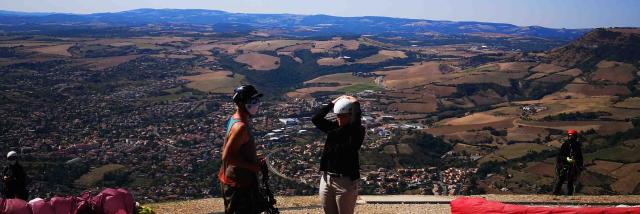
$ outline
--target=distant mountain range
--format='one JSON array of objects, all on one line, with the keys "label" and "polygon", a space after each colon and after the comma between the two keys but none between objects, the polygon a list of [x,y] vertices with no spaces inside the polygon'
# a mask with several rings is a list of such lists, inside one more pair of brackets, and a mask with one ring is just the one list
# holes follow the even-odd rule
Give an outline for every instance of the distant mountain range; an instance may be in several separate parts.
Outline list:
[{"label": "distant mountain range", "polygon": [[534,26],[518,26],[510,24],[497,23],[441,21],[370,16],[358,17],[340,17],[324,15],[261,14],[233,13],[215,10],[187,9],[138,9],[113,13],[75,14],[51,13],[32,13],[9,11],[0,11],[0,30],[7,31],[20,31],[21,26],[31,31],[39,26],[48,27],[54,25],[65,26],[69,28],[86,26],[115,27],[125,27],[151,25],[200,25],[213,27],[213,31],[230,31],[247,32],[263,30],[285,35],[300,36],[361,35],[386,35],[407,36],[443,34],[447,35],[464,34],[492,34],[527,37],[535,37],[569,41],[580,37],[591,29],[557,29]]}]

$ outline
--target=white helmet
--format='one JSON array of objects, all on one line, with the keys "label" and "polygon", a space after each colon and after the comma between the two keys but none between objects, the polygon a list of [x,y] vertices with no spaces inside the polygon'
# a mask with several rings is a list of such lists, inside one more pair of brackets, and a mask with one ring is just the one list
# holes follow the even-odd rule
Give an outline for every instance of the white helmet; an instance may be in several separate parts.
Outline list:
[{"label": "white helmet", "polygon": [[17,157],[18,155],[18,153],[14,151],[10,151],[9,153],[8,151],[7,158],[8,159],[12,157]]},{"label": "white helmet", "polygon": [[351,113],[353,102],[347,97],[343,97],[336,101],[333,108],[333,112],[336,114],[340,114]]}]

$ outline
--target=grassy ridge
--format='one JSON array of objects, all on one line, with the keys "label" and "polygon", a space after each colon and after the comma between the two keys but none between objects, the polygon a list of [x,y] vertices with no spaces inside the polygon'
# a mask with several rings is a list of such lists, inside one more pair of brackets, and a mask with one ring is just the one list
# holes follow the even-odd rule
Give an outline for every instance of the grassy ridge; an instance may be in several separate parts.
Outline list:
[{"label": "grassy ridge", "polygon": [[336,90],[339,92],[345,93],[348,94],[353,94],[361,92],[366,90],[381,91],[383,90],[383,88],[375,84],[356,84],[354,85],[349,86]]},{"label": "grassy ridge", "polygon": [[125,169],[127,168],[123,165],[117,164],[109,164],[94,169],[82,176],[77,180],[73,183],[78,186],[89,187],[90,187],[94,186],[100,183],[104,179],[104,175],[110,173]]}]

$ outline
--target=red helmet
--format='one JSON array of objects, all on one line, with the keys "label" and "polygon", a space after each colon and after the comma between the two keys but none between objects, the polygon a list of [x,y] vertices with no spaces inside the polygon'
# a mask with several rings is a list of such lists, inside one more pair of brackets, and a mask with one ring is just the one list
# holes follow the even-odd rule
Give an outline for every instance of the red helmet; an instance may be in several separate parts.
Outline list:
[{"label": "red helmet", "polygon": [[572,129],[568,129],[570,130],[567,130],[567,134],[570,135],[577,135],[577,131]]}]

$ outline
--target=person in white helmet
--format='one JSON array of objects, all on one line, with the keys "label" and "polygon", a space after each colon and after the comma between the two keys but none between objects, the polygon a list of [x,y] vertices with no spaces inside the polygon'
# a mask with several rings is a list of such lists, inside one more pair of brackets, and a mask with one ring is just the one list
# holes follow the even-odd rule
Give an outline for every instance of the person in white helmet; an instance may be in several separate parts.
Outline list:
[{"label": "person in white helmet", "polygon": [[26,188],[27,180],[27,176],[22,167],[18,161],[18,153],[14,151],[10,151],[7,155],[7,159],[10,164],[4,168],[3,173],[3,182],[5,186],[5,190],[4,194],[6,198],[18,198],[27,201],[28,199],[28,192]]},{"label": "person in white helmet", "polygon": [[[355,205],[358,193],[358,179],[360,178],[359,165],[359,150],[365,137],[365,129],[361,123],[361,113],[360,104],[356,98],[351,96],[342,96],[323,106],[319,111],[312,119],[315,126],[327,135],[321,158],[320,170],[322,173],[320,185],[320,198],[325,213],[350,214],[354,212]],[[338,118],[334,121],[327,120],[325,117],[332,109]]]}]

